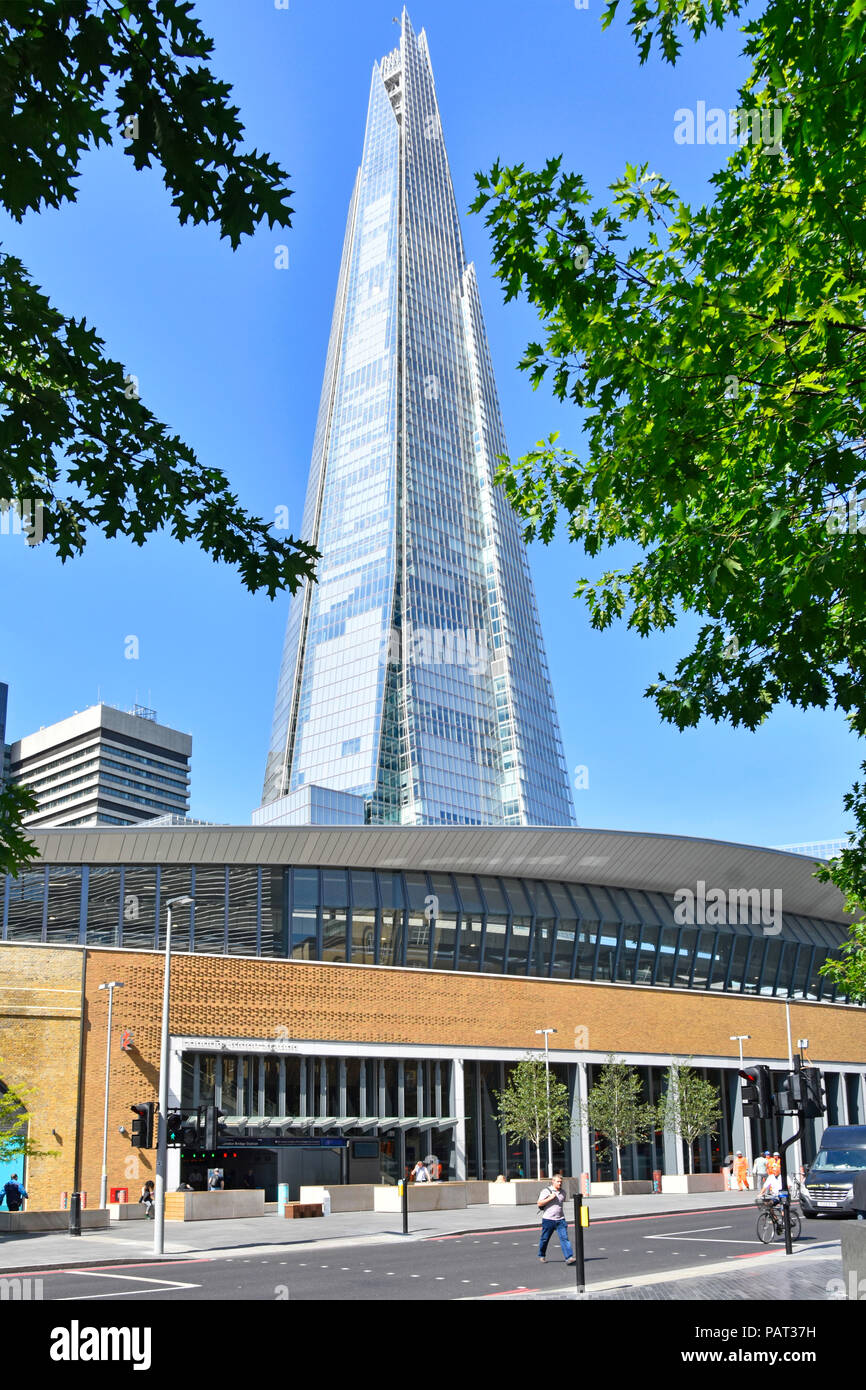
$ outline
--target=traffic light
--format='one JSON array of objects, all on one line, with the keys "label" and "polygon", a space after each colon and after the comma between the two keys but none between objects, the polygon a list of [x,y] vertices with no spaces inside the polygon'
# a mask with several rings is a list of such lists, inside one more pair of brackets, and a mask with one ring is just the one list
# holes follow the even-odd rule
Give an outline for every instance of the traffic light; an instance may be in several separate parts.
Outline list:
[{"label": "traffic light", "polygon": [[822,1091],[822,1077],[819,1069],[815,1067],[809,1067],[800,1069],[799,1076],[802,1088],[801,1101],[803,1118],[807,1119],[820,1117],[826,1110],[826,1106]]},{"label": "traffic light", "polygon": [[824,1114],[826,1108],[822,1093],[822,1078],[818,1068],[810,1067],[797,1069],[786,1074],[776,1098],[777,1109],[779,1113],[795,1114],[804,1119],[816,1118]]},{"label": "traffic light", "polygon": [[204,1111],[204,1128],[203,1145],[206,1150],[216,1149],[219,1143],[220,1126],[219,1121],[225,1113],[215,1105],[208,1105]]},{"label": "traffic light", "polygon": [[154,1114],[156,1107],[154,1102],[132,1104],[131,1109],[136,1117],[132,1124],[131,1143],[133,1147],[153,1148],[154,1126]]},{"label": "traffic light", "polygon": [[760,1064],[748,1071],[742,1070],[738,1073],[746,1083],[742,1089],[743,1114],[745,1118],[766,1119],[772,1118],[775,1112],[771,1087],[770,1067]]}]

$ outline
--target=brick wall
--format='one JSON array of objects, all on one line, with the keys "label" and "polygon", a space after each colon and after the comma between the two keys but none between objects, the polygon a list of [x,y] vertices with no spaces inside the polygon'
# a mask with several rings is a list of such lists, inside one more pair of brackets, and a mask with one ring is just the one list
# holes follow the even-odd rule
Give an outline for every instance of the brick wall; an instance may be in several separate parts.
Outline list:
[{"label": "brick wall", "polygon": [[[732,1033],[751,1033],[750,1055],[787,1060],[785,1007],[781,1000],[609,985],[179,954],[172,960],[172,1034],[368,1043],[373,1053],[379,1044],[525,1048],[536,1046],[535,1028],[556,1027],[556,1047],[606,1052],[655,1054],[662,1065],[673,1055],[738,1056]],[[125,982],[115,995],[114,1042],[111,1049],[108,1185],[127,1185],[134,1199],[143,1181],[154,1176],[155,1152],[130,1149],[131,1103],[157,1098],[163,958],[153,953],[91,949],[86,952],[82,1126],[82,1184],[92,1204],[99,1199],[108,996],[98,985],[111,979]],[[74,1094],[78,1059],[77,1017],[12,1012],[8,1003],[25,997],[4,993],[0,1055],[12,1060],[14,1080],[41,1075],[42,1095],[52,1114],[41,1122],[71,1135],[70,1117],[57,1124],[59,1097]],[[866,1055],[866,1010],[798,1003],[791,1006],[792,1039],[806,1035],[814,1059],[861,1063]],[[53,987],[77,987],[82,952],[30,946],[1,946],[0,981],[33,987],[44,979]],[[45,1173],[37,1163],[40,1195],[72,1186],[71,1176],[59,1163]],[[123,1053],[119,1041],[124,1027],[133,1030],[133,1050]]]},{"label": "brick wall", "polygon": [[17,1170],[27,1188],[32,1209],[59,1208],[61,1191],[74,1190],[74,1177],[83,951],[26,945],[4,944],[0,949],[0,1080],[13,1089],[30,1091],[22,1098],[30,1115],[29,1138],[41,1150],[55,1151],[45,1158],[18,1161]]}]

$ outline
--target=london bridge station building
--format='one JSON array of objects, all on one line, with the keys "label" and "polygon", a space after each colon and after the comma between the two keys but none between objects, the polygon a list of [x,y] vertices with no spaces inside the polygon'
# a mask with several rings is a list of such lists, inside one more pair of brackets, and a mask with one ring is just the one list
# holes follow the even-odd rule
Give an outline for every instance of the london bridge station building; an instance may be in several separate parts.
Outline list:
[{"label": "london bridge station building", "polygon": [[[605,1148],[580,1122],[579,1105],[612,1051],[638,1069],[649,1101],[660,1096],[671,1060],[688,1058],[720,1091],[723,1112],[718,1135],[695,1143],[695,1171],[716,1171],[729,1148],[755,1151],[777,1138],[742,1118],[736,1035],[746,1035],[744,1058],[787,1070],[788,1028],[824,1073],[829,1114],[804,1136],[808,1158],[825,1124],[866,1121],[866,1010],[847,1002],[819,970],[847,937],[847,921],[836,888],[815,881],[811,860],[794,854],[698,839],[562,828],[212,827],[46,831],[34,836],[41,860],[29,871],[3,881],[0,959],[0,1080],[26,1092],[30,1138],[51,1155],[30,1160],[24,1173],[32,1207],[58,1207],[61,1193],[81,1189],[98,1202],[107,1061],[109,1057],[108,1184],[131,1189],[152,1174],[156,1152],[130,1148],[131,1104],[157,1099],[166,903],[187,894],[195,902],[173,910],[170,1027],[170,1107],[220,1106],[227,1130],[219,1161],[229,1185],[250,1181],[274,1198],[278,1182],[393,1181],[401,1162],[435,1154],[449,1179],[535,1172],[534,1152],[501,1137],[495,1100],[513,1066],[549,1034],[551,1069],[569,1087],[575,1122],[570,1141],[554,1149],[555,1165],[598,1181],[612,1176]],[[688,1155],[680,1138],[665,1129],[624,1153],[625,1178],[688,1172]],[[171,1149],[168,1185],[207,1178],[194,1151]],[[108,1048],[106,983],[118,981]]]}]

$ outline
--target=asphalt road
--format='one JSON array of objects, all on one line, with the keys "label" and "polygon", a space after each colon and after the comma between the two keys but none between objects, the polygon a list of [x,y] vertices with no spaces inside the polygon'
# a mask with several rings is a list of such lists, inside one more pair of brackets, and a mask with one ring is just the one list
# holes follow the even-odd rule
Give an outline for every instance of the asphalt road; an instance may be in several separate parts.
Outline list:
[{"label": "asphalt road", "polygon": [[[95,1304],[190,1300],[286,1300],[290,1301],[455,1300],[463,1298],[494,1298],[517,1291],[561,1288],[575,1280],[575,1267],[565,1267],[556,1235],[550,1245],[546,1265],[537,1260],[537,1226],[426,1238],[315,1247],[316,1243],[269,1253],[266,1247],[251,1247],[248,1255],[138,1262],[97,1267],[70,1264],[31,1274],[42,1279],[41,1298]],[[621,1279],[625,1283],[639,1275],[700,1268],[702,1263],[753,1261],[782,1244],[766,1247],[756,1240],[756,1208],[612,1219],[593,1224],[585,1234],[587,1285]],[[838,1239],[838,1223],[804,1222],[799,1248]]]}]

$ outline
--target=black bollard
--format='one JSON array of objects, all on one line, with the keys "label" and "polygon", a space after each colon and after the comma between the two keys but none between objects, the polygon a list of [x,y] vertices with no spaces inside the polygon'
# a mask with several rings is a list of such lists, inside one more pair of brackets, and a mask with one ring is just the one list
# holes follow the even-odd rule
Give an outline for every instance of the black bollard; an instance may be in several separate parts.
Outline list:
[{"label": "black bollard", "polygon": [[585,1292],[585,1272],[584,1227],[582,1221],[583,1209],[583,1195],[577,1192],[574,1199],[576,1274],[578,1297]]},{"label": "black bollard", "polygon": [[77,1192],[70,1193],[68,1234],[71,1236],[81,1236],[81,1194]]},{"label": "black bollard", "polygon": [[402,1235],[408,1234],[408,1182],[405,1175],[400,1184],[401,1190],[402,1226]]}]

